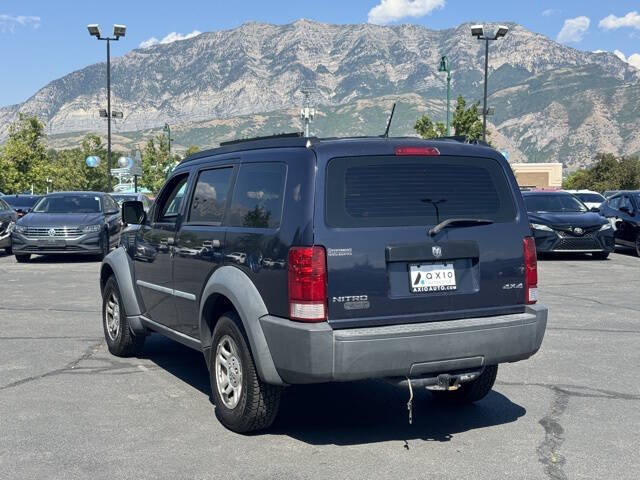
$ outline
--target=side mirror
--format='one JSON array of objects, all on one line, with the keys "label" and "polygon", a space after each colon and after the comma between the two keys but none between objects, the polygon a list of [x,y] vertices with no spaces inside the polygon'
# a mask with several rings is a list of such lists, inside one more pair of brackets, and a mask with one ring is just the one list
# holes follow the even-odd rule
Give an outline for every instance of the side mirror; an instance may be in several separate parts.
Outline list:
[{"label": "side mirror", "polygon": [[127,224],[141,225],[145,223],[146,216],[142,202],[138,201],[125,201],[122,205],[122,214],[123,222]]}]

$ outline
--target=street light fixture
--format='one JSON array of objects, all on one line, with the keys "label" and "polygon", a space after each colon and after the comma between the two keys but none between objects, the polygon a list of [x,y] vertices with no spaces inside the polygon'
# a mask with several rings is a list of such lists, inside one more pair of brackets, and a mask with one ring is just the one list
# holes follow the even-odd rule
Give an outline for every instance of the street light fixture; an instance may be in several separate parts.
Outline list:
[{"label": "street light fixture", "polygon": [[446,135],[450,137],[450,89],[451,77],[450,64],[447,56],[442,56],[439,67],[439,72],[447,72],[447,97],[446,120]]},{"label": "street light fixture", "polygon": [[486,123],[488,111],[487,108],[487,92],[488,70],[489,42],[494,41],[500,38],[505,37],[509,30],[508,26],[501,25],[493,32],[485,33],[483,25],[473,25],[471,28],[471,34],[479,40],[483,40],[485,43],[485,57],[484,80],[483,124],[483,141],[486,141]]},{"label": "street light fixture", "polygon": [[107,115],[103,115],[103,109],[100,110],[100,116],[108,119],[108,144],[107,159],[108,191],[111,192],[111,120],[112,116],[111,111],[111,92],[110,69],[110,41],[117,41],[126,34],[126,26],[122,25],[114,25],[113,30],[113,37],[102,37],[100,29],[98,24],[91,24],[87,26],[90,36],[94,36],[99,40],[107,41],[107,109],[105,113]]}]

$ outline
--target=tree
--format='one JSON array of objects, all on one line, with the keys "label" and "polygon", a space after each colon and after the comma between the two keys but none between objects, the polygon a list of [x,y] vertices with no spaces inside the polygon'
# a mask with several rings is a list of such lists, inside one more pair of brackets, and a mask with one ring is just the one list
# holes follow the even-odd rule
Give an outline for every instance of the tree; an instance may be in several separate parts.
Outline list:
[{"label": "tree", "polygon": [[185,158],[189,156],[190,155],[200,152],[200,148],[198,146],[194,145],[190,145],[185,152],[184,156]]},{"label": "tree", "polygon": [[142,165],[143,175],[141,181],[141,185],[146,188],[155,193],[159,191],[171,171],[180,158],[174,155],[169,158],[169,147],[166,135],[158,135],[153,138],[149,139],[146,144],[142,153]]},{"label": "tree", "polygon": [[444,124],[440,122],[433,123],[431,119],[425,114],[415,122],[414,128],[419,135],[423,138],[435,138],[442,137],[446,135],[446,128]]},{"label": "tree", "polygon": [[42,141],[44,134],[44,125],[36,116],[28,116],[21,113],[17,121],[12,124],[9,129],[9,137],[3,150],[0,160],[0,190],[7,192],[18,193],[31,190],[32,185],[35,191],[46,191],[46,179],[48,174],[46,149]]},{"label": "tree", "polygon": [[[478,112],[479,102],[473,104],[468,108],[466,108],[466,102],[460,94],[457,99],[457,102],[453,117],[452,125],[456,135],[465,136],[470,140],[478,140],[482,138],[483,126]],[[487,131],[487,136],[490,134]]]},{"label": "tree", "polygon": [[563,187],[569,189],[588,189],[598,191],[630,189],[636,189],[640,188],[640,159],[636,156],[629,157],[625,156],[621,157],[617,157],[613,154],[609,153],[598,153],[596,156],[596,161],[593,166],[587,169],[581,169],[571,174],[563,183]]}]

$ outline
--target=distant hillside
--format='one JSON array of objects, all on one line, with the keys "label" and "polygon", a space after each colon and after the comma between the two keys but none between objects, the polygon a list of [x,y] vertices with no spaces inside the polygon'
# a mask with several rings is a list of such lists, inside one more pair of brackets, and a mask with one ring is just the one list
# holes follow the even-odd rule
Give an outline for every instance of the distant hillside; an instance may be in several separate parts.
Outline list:
[{"label": "distant hillside", "polygon": [[[473,101],[481,99],[484,49],[469,33],[469,23],[450,30],[434,31],[418,26],[330,25],[301,20],[289,25],[246,24],[233,30],[205,33],[191,39],[133,51],[112,61],[114,109],[123,111],[125,118],[116,125],[115,143],[129,146],[144,139],[169,121],[179,150],[193,143],[205,147],[233,138],[302,128],[297,117],[304,87],[313,87],[313,100],[321,112],[312,127],[315,133],[322,136],[381,133],[391,104],[396,98],[400,103],[392,134],[411,134],[416,117],[425,112],[444,120],[445,80],[437,70],[440,55],[448,53],[453,70],[453,92]],[[590,163],[596,150],[624,154],[640,152],[640,133],[636,130],[640,83],[640,72],[611,54],[583,52],[562,45],[513,23],[506,38],[492,44],[490,59],[490,105],[495,107],[496,115],[490,118],[493,144],[510,152],[510,161],[561,161],[571,169]],[[6,137],[8,125],[19,112],[34,113],[47,122],[52,146],[74,146],[82,132],[107,130],[97,111],[105,105],[104,64],[95,64],[50,83],[23,104],[0,108],[0,137]]]}]

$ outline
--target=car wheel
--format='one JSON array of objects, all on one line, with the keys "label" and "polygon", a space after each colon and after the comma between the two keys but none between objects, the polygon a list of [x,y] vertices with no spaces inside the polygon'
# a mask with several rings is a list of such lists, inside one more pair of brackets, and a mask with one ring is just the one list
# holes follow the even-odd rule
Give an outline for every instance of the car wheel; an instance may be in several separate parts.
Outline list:
[{"label": "car wheel", "polygon": [[240,320],[235,312],[227,312],[218,321],[214,330],[210,366],[210,380],[217,417],[224,426],[235,432],[241,433],[268,428],[274,422],[279,406],[282,387],[266,384],[258,376],[247,342],[240,326]]},{"label": "car wheel", "polygon": [[461,384],[457,390],[451,391],[431,391],[432,395],[438,400],[444,402],[457,404],[461,405],[468,404],[478,401],[484,398],[492,389],[496,379],[498,368],[497,364],[492,366],[487,366],[478,378],[469,382]]},{"label": "car wheel", "polygon": [[98,256],[98,259],[101,261],[108,255],[110,250],[109,245],[109,239],[108,235],[106,231],[104,231],[101,236],[100,242],[101,252]]},{"label": "car wheel", "polygon": [[601,260],[606,260],[609,256],[610,252],[600,252],[596,253],[593,253],[592,256],[594,259]]},{"label": "car wheel", "polygon": [[104,289],[102,310],[104,335],[109,351],[114,355],[121,357],[127,357],[136,355],[140,352],[144,344],[145,336],[132,334],[127,318],[125,309],[122,303],[118,285],[114,275],[108,279]]},{"label": "car wheel", "polygon": [[16,253],[15,258],[18,263],[26,263],[30,261],[31,255],[29,254],[17,254]]}]

